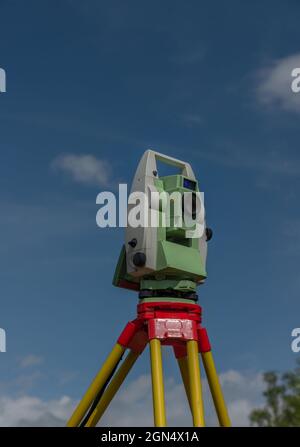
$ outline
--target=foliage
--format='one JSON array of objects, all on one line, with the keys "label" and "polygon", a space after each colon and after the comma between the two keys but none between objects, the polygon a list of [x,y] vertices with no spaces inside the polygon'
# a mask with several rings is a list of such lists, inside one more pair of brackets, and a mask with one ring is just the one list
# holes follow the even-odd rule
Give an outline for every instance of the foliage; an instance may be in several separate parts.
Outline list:
[{"label": "foliage", "polygon": [[255,409],[250,415],[250,421],[252,425],[263,427],[291,427],[300,426],[300,360],[295,369],[289,372],[282,374],[274,372],[268,372],[264,374],[264,381],[266,385],[266,388],[263,394],[266,401],[263,408]]}]

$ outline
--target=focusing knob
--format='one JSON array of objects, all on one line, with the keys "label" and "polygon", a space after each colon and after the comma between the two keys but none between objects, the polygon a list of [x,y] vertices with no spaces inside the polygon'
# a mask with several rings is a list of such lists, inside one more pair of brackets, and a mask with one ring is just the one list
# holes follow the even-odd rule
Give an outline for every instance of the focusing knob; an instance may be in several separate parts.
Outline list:
[{"label": "focusing knob", "polygon": [[133,264],[138,267],[143,267],[145,265],[146,261],[146,256],[145,254],[141,252],[138,252],[134,254],[133,259]]},{"label": "focusing knob", "polygon": [[212,229],[207,227],[206,230],[206,241],[210,241],[211,240],[213,235],[213,231]]}]

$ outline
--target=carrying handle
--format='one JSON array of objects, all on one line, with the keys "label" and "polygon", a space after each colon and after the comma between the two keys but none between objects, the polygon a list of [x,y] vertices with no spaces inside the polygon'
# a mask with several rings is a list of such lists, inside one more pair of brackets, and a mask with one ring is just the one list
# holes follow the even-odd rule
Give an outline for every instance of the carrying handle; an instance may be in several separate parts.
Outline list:
[{"label": "carrying handle", "polygon": [[153,172],[157,172],[157,160],[164,162],[166,164],[177,167],[181,169],[181,174],[188,178],[192,180],[196,180],[194,173],[189,163],[183,161],[170,156],[166,155],[160,153],[149,149],[144,154],[140,162],[138,169],[141,173],[144,171],[146,176],[154,176]]}]

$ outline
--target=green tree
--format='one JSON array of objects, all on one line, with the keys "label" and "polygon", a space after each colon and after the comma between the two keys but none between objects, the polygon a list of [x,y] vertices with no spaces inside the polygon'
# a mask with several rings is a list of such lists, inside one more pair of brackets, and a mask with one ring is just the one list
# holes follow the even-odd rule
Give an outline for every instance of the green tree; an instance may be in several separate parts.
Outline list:
[{"label": "green tree", "polygon": [[291,427],[300,426],[300,361],[298,361],[295,369],[289,372],[282,374],[274,372],[268,372],[264,374],[264,381],[266,385],[266,388],[263,394],[266,400],[264,407],[256,409],[250,414],[250,421],[252,425],[263,427]]}]

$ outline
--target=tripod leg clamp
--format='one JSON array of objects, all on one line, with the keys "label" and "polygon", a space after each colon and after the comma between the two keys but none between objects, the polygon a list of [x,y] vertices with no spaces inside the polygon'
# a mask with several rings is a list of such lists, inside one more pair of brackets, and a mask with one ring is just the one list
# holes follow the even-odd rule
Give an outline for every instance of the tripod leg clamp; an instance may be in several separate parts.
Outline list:
[{"label": "tripod leg clamp", "polygon": [[203,353],[211,351],[211,347],[207,332],[205,328],[200,328],[202,327],[198,328],[198,348],[200,353]]},{"label": "tripod leg clamp", "polygon": [[131,349],[134,353],[140,354],[144,349],[148,341],[147,333],[144,329],[141,320],[135,319],[134,321],[128,322],[117,341],[123,347]]}]

